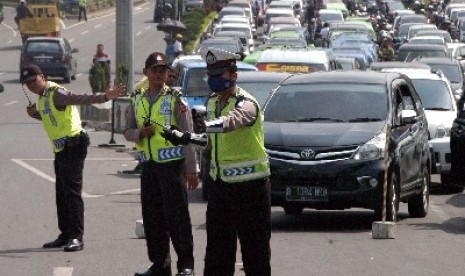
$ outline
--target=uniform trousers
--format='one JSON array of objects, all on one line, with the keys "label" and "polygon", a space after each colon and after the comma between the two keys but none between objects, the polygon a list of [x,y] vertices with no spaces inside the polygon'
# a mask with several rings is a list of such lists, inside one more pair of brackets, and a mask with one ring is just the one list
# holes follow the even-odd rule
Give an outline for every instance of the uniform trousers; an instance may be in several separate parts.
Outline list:
[{"label": "uniform trousers", "polygon": [[184,160],[177,160],[164,163],[158,163],[151,161],[142,163],[141,184],[141,193],[142,213],[144,229],[148,252],[149,259],[156,268],[164,268],[171,264],[170,251],[170,238],[178,257],[177,266],[178,270],[187,268],[194,269],[193,244],[192,228],[188,206],[187,193],[184,178]]},{"label": "uniform trousers", "polygon": [[73,239],[83,240],[84,224],[84,203],[81,195],[83,182],[83,176],[84,162],[87,154],[88,138],[86,134],[81,135],[78,142],[71,146],[65,146],[63,150],[55,154],[54,166],[56,178],[56,199],[58,222],[58,226],[61,233],[59,238],[64,240]]},{"label": "uniform trousers", "polygon": [[239,183],[226,183],[220,180],[216,180],[209,186],[209,197],[207,209],[207,243],[204,276],[234,275],[237,245],[237,238],[239,238],[245,274],[249,276],[271,276],[271,268],[270,263],[271,251],[270,247],[271,227],[270,215],[271,211],[270,196],[270,185],[268,179],[261,179]]}]

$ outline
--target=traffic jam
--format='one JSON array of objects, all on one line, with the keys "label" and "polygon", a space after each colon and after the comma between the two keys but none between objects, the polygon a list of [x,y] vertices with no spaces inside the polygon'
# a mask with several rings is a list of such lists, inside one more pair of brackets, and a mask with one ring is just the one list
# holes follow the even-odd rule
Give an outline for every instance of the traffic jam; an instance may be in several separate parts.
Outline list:
[{"label": "traffic jam", "polygon": [[[440,176],[440,189],[460,194],[464,189],[452,167],[460,165],[460,159],[450,142],[463,108],[463,55],[465,48],[465,1],[437,2],[386,0],[355,1],[351,0],[256,0],[232,0],[220,8],[217,16],[200,43],[199,52],[208,47],[215,47],[237,54],[239,71],[237,83],[258,99],[264,111],[265,148],[270,158],[271,174],[271,205],[282,207],[286,214],[299,214],[306,208],[329,210],[342,210],[352,208],[365,208],[374,210],[374,220],[379,220],[385,205],[388,221],[396,221],[400,203],[407,203],[410,217],[425,217],[428,212],[432,173]],[[192,105],[199,109],[210,92],[205,78],[206,64],[197,53],[178,57],[173,63],[179,76],[176,86],[181,87]],[[383,198],[383,184],[387,180],[387,197]],[[203,177],[204,189],[208,189],[208,177]],[[201,167],[206,171],[209,165],[204,159]],[[384,164],[386,154],[390,157],[388,163]]]}]

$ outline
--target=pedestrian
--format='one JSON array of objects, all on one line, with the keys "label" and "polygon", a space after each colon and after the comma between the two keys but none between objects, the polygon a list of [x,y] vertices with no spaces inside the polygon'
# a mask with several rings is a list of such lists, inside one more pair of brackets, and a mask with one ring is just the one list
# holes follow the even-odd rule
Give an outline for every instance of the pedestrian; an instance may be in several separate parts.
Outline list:
[{"label": "pedestrian", "polygon": [[[217,48],[209,47],[200,53],[207,64],[208,85],[213,92],[207,102],[207,120],[205,124],[205,130],[209,135],[209,141],[208,145],[211,149],[210,175],[213,181],[209,188],[206,222],[207,228],[207,241],[204,276],[234,275],[238,237],[240,242],[245,274],[249,276],[271,276],[270,256],[271,219],[270,186],[268,178],[270,174],[268,158],[264,146],[263,113],[255,98],[246,91],[236,85],[236,81],[238,77],[235,54]],[[192,134],[188,133],[184,137],[192,137],[186,141],[193,141]]]},{"label": "pedestrian", "polygon": [[87,20],[86,10],[87,4],[87,0],[79,0],[79,12],[78,21],[81,21],[81,14],[83,14],[83,17],[86,22]]},{"label": "pedestrian", "polygon": [[177,74],[176,70],[172,65],[168,66],[166,80],[165,84],[170,87],[176,86],[175,85],[177,78]]},{"label": "pedestrian", "polygon": [[183,48],[183,43],[182,45],[183,40],[183,36],[182,35],[178,33],[176,36],[176,39],[174,43],[175,58],[176,58],[184,53]]},{"label": "pedestrian", "polygon": [[168,65],[166,57],[163,53],[155,52],[147,57],[143,71],[148,80],[148,89],[142,88],[134,93],[126,114],[126,128],[124,134],[126,139],[136,143],[136,148],[139,152],[142,164],[141,183],[141,199],[143,223],[149,258],[152,264],[148,270],[143,273],[134,273],[138,276],[161,275],[166,276],[171,274],[170,239],[178,256],[177,265],[178,275],[194,275],[193,241],[192,228],[188,206],[186,187],[194,190],[198,185],[198,166],[193,146],[177,146],[167,140],[161,135],[166,127],[173,126],[185,131],[192,131],[192,117],[188,104],[178,89],[174,89],[165,85]]},{"label": "pedestrian", "polygon": [[82,105],[106,102],[121,95],[125,92],[125,87],[121,84],[107,90],[105,94],[95,95],[76,95],[62,86],[47,80],[42,71],[37,65],[32,64],[26,66],[21,72],[21,83],[26,85],[31,92],[39,96],[37,104],[29,104],[27,110],[28,116],[42,121],[45,131],[50,139],[55,156],[54,165],[56,179],[55,183],[58,226],[60,233],[56,240],[43,244],[43,248],[51,248],[64,247],[64,251],[70,252],[82,250],[84,246],[83,238],[84,230],[84,204],[81,196],[83,181],[83,169],[89,143],[89,137],[82,127],[78,109],[75,105]]},{"label": "pedestrian", "polygon": [[104,52],[104,46],[102,43],[98,43],[97,46],[96,52],[93,57],[93,61],[94,63],[97,62],[101,63],[103,65],[107,64],[110,65],[111,61],[108,54]]}]

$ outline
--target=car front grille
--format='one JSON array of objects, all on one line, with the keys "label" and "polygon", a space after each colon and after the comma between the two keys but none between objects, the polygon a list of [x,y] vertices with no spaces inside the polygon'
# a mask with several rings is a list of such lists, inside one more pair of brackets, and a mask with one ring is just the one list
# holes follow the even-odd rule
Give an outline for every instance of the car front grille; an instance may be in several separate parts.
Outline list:
[{"label": "car front grille", "polygon": [[[321,161],[340,160],[349,159],[355,153],[359,146],[352,146],[330,147],[310,147],[288,148],[272,146],[266,145],[266,149],[269,156],[273,158],[285,160],[300,161]],[[306,150],[307,154],[302,154]],[[311,151],[311,155],[307,153]]]}]

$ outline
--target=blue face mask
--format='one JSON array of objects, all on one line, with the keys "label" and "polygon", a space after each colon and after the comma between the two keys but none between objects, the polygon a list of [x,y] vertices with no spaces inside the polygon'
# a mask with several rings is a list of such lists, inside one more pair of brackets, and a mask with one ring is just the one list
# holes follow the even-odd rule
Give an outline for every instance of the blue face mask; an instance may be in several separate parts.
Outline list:
[{"label": "blue face mask", "polygon": [[208,79],[208,83],[209,87],[212,91],[216,93],[221,92],[235,85],[235,80],[231,79],[227,79],[220,76],[222,75],[217,75],[219,76],[210,76]]}]

